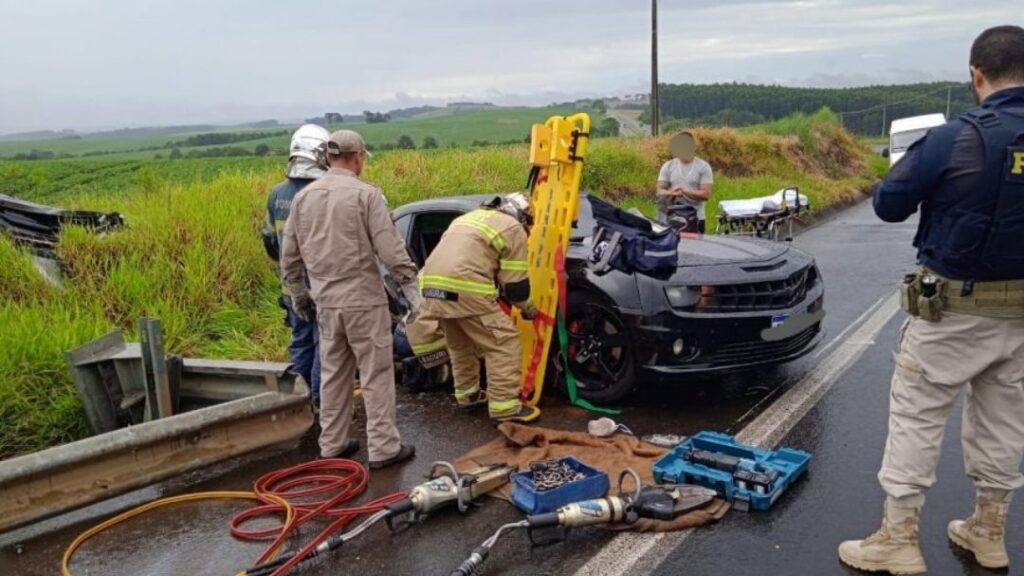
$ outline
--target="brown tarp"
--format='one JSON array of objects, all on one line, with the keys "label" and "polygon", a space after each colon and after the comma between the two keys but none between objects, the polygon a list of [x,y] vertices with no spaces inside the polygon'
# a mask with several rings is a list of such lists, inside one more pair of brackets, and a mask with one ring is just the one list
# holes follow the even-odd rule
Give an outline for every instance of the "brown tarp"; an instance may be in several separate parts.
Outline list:
[{"label": "brown tarp", "polygon": [[[613,494],[617,489],[616,482],[622,470],[632,467],[646,484],[654,484],[651,465],[668,450],[646,443],[633,436],[619,433],[607,438],[596,438],[584,432],[573,432],[504,422],[497,429],[502,435],[455,460],[455,466],[461,470],[497,463],[516,464],[520,470],[528,470],[531,461],[572,456],[592,467],[608,472]],[[641,520],[631,525],[614,526],[615,529],[655,532],[682,530],[705,525],[720,519],[729,509],[728,503],[721,499],[716,499],[703,508],[686,513],[671,521]],[[491,495],[510,501],[511,486],[507,485]],[[626,481],[626,490],[632,490],[632,481]]]}]

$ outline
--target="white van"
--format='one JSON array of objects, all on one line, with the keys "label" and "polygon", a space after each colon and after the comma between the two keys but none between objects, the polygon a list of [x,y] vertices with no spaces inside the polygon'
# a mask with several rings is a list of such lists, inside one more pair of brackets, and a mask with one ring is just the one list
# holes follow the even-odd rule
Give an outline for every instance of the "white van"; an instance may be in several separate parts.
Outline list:
[{"label": "white van", "polygon": [[931,114],[897,119],[892,122],[890,128],[890,146],[883,150],[883,156],[889,156],[891,166],[896,163],[905,153],[910,146],[925,135],[930,128],[946,124],[946,118],[942,113]]}]

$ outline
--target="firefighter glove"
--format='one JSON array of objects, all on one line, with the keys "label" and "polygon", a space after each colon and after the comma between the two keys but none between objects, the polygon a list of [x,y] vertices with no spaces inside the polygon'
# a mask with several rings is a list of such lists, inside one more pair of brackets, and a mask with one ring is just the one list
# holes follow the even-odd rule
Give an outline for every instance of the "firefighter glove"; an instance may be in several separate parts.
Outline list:
[{"label": "firefighter glove", "polygon": [[407,324],[413,322],[418,316],[422,307],[423,301],[417,281],[414,280],[401,286],[402,292],[407,304],[408,314],[405,320]]},{"label": "firefighter glove", "polygon": [[297,317],[305,323],[312,323],[316,321],[316,312],[315,307],[308,293],[293,294],[292,301],[293,308]]}]

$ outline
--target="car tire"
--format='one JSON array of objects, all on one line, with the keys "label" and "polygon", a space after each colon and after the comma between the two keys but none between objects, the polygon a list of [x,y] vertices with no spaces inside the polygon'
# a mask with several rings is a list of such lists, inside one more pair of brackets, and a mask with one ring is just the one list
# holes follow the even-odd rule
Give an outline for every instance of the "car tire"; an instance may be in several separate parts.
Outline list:
[{"label": "car tire", "polygon": [[[566,352],[576,382],[578,396],[593,403],[610,403],[623,399],[635,389],[636,377],[633,351],[626,326],[621,316],[608,302],[606,298],[592,292],[582,291],[570,291],[568,295],[566,324],[569,334],[569,345]],[[560,354],[556,335],[551,354],[552,361],[548,373],[555,381],[555,389],[563,395],[567,395],[564,360]],[[595,354],[605,354],[603,359],[596,358]],[[595,348],[594,342],[607,344]]]}]

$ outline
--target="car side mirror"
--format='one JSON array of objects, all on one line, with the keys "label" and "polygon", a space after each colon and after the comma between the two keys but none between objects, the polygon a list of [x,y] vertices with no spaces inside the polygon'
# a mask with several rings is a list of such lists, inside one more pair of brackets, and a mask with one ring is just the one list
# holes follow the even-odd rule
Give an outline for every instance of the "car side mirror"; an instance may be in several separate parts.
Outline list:
[{"label": "car side mirror", "polygon": [[887,146],[883,148],[881,152],[881,156],[884,158],[889,158],[890,156],[890,150],[888,146]]}]

